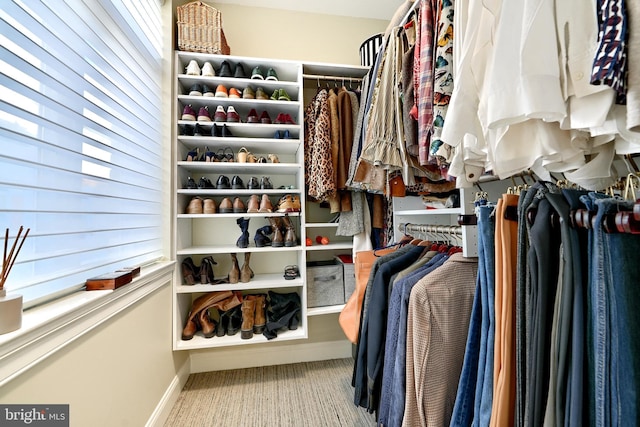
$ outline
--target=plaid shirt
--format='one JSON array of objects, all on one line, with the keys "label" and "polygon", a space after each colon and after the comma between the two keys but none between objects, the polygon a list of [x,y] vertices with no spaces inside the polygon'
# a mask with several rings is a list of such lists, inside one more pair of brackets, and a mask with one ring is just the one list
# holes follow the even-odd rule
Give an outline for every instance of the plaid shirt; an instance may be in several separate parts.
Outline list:
[{"label": "plaid shirt", "polygon": [[414,62],[414,73],[415,99],[418,116],[418,131],[419,161],[422,166],[428,164],[431,128],[433,123],[433,72],[434,62],[433,58],[434,52],[434,31],[437,27],[436,14],[440,0],[421,0],[420,8],[419,10]]}]

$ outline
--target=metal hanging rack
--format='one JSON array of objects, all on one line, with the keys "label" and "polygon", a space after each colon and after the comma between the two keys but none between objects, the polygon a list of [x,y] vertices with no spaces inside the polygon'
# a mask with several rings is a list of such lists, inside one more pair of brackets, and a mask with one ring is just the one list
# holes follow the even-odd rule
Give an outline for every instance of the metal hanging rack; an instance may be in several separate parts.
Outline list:
[{"label": "metal hanging rack", "polygon": [[399,223],[398,226],[398,230],[402,232],[406,235],[411,232],[419,233],[434,234],[446,234],[454,236],[462,236],[462,226],[456,225],[411,224],[412,223]]},{"label": "metal hanging rack", "polygon": [[303,74],[302,77],[309,80],[324,80],[344,82],[360,82],[364,79],[362,77],[342,76],[321,75],[311,74]]}]

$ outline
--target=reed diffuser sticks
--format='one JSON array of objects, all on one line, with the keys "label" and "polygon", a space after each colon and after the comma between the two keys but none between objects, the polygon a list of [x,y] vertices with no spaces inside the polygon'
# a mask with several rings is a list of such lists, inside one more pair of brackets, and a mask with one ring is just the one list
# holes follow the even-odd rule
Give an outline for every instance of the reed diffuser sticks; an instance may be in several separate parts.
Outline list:
[{"label": "reed diffuser sticks", "polygon": [[[5,283],[19,253],[30,231],[29,227],[23,235],[22,234],[24,227],[20,226],[18,233],[8,254],[9,229],[7,228],[5,233],[4,250],[1,275],[0,278],[0,291],[2,291]],[[20,241],[21,235],[22,239]]]}]

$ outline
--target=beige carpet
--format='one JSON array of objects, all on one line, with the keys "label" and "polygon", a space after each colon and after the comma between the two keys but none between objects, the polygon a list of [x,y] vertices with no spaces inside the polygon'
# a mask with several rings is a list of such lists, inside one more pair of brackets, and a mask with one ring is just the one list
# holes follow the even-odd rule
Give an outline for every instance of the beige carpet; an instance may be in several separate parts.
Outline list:
[{"label": "beige carpet", "polygon": [[353,404],[353,389],[351,382],[353,359],[343,359],[255,368],[191,374],[164,426],[170,427],[182,426],[277,427],[331,427],[336,426],[367,427],[376,425],[374,416]]}]

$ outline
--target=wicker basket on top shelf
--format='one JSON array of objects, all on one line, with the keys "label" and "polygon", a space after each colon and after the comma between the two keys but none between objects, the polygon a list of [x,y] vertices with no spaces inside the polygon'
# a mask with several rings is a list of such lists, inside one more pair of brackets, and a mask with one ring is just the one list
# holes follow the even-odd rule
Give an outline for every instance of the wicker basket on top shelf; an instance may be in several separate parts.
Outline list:
[{"label": "wicker basket on top shelf", "polygon": [[227,42],[222,25],[222,13],[215,8],[200,1],[196,1],[177,7],[177,16],[178,46],[180,50],[194,52],[230,55],[230,47]]}]

